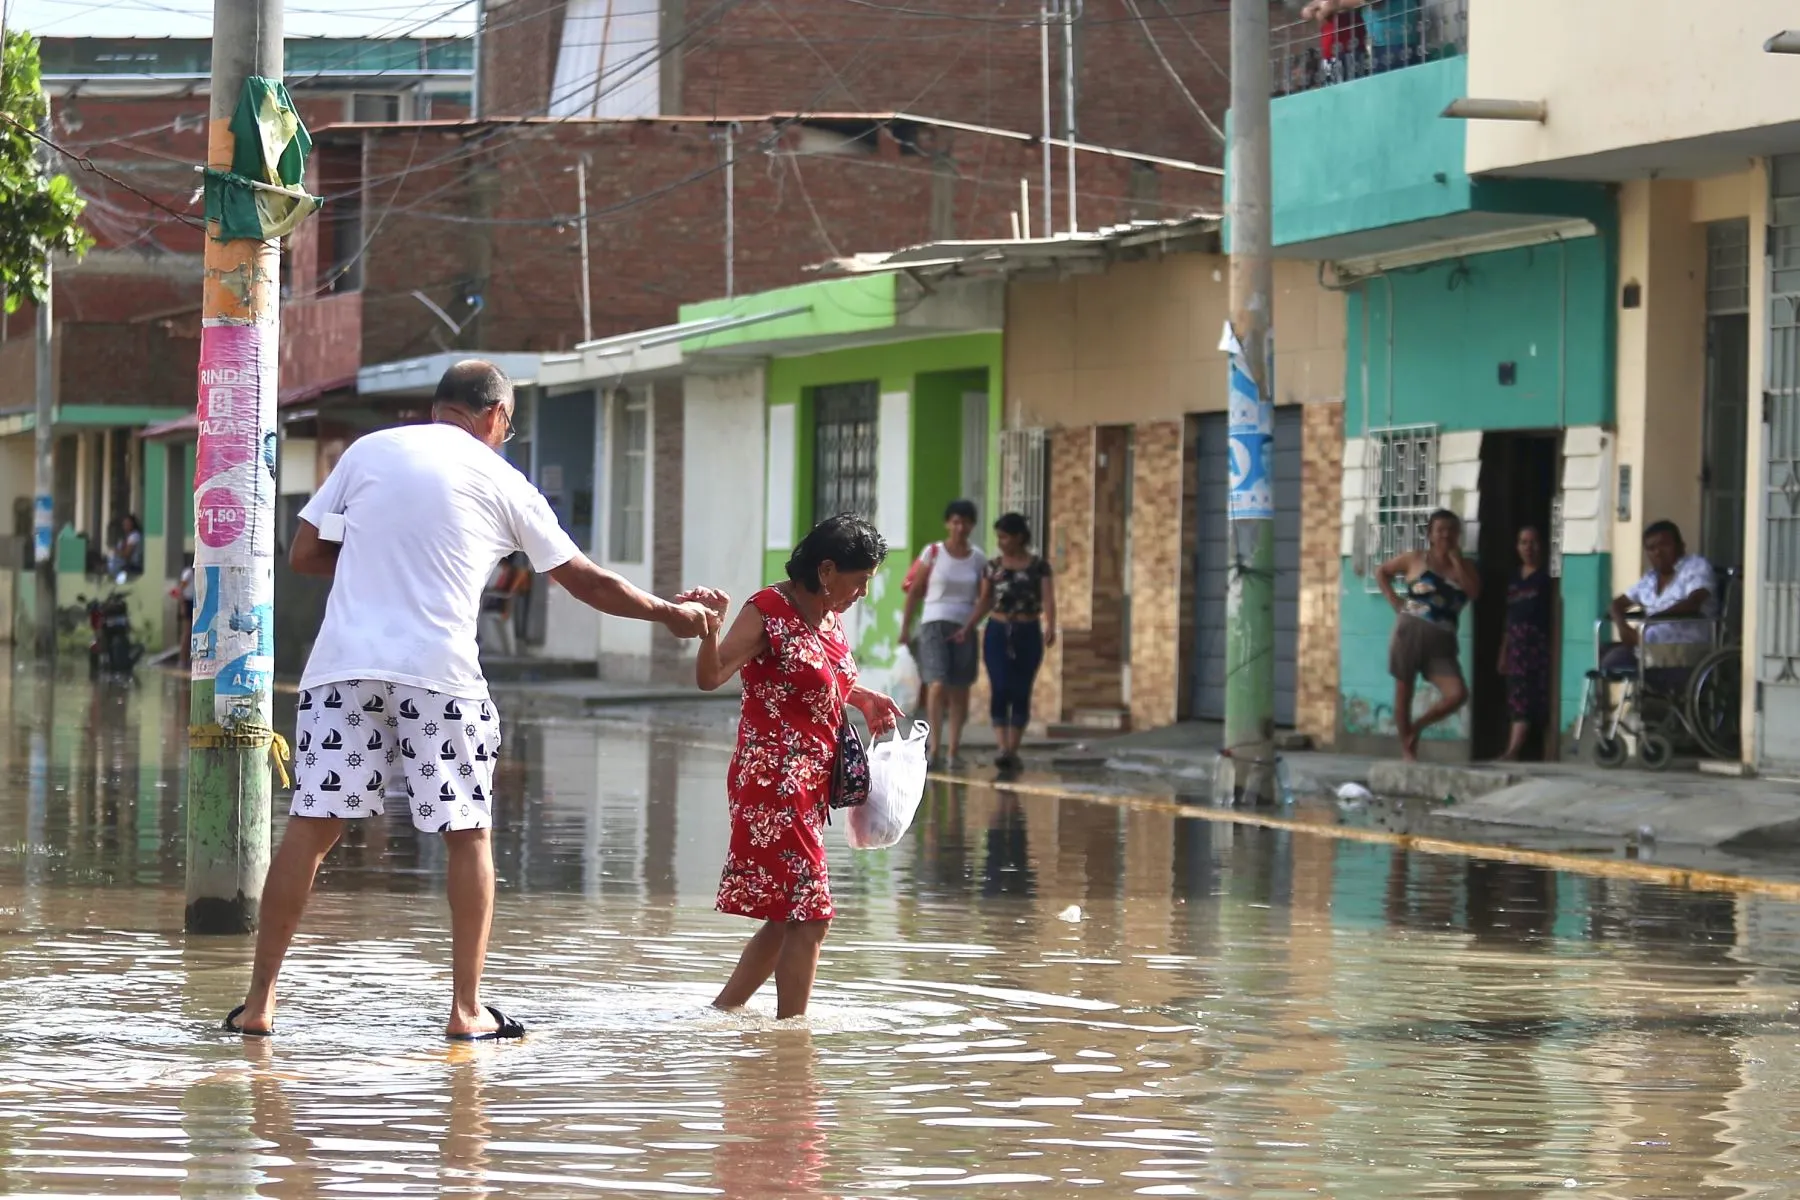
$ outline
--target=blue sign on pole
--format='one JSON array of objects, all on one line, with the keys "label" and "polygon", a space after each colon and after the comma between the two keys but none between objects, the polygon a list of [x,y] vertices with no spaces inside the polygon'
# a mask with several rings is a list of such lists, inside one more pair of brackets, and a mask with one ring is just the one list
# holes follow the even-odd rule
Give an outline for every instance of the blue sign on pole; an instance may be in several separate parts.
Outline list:
[{"label": "blue sign on pole", "polygon": [[1273,403],[1261,396],[1248,370],[1241,343],[1227,324],[1220,348],[1229,354],[1228,431],[1230,454],[1228,481],[1228,515],[1233,520],[1269,520],[1274,518],[1272,471]]},{"label": "blue sign on pole", "polygon": [[53,540],[54,504],[52,496],[45,494],[35,496],[34,507],[34,561],[40,565],[51,561]]}]

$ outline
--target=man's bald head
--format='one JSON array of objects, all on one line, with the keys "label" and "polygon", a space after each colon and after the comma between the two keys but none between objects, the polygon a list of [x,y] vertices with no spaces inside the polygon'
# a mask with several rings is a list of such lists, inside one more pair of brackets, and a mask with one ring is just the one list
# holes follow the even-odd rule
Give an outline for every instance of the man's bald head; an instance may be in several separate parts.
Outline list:
[{"label": "man's bald head", "polygon": [[469,359],[455,363],[441,376],[432,403],[451,405],[475,415],[485,414],[513,397],[512,383],[496,365],[485,360]]}]

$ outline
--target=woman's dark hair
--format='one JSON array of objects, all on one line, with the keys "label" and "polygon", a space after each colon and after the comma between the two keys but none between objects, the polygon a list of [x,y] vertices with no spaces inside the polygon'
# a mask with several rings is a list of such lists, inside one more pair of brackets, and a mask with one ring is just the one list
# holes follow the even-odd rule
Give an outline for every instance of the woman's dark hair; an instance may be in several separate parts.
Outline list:
[{"label": "woman's dark hair", "polygon": [[1028,545],[1032,539],[1029,523],[1022,514],[1015,512],[1008,512],[996,520],[994,528],[997,533],[1019,538]]},{"label": "woman's dark hair", "polygon": [[1462,526],[1462,518],[1452,510],[1441,508],[1432,512],[1427,523],[1428,530],[1440,521],[1447,521],[1460,530]]},{"label": "woman's dark hair", "polygon": [[955,517],[961,517],[965,519],[972,525],[978,521],[978,511],[974,501],[967,499],[957,499],[946,506],[944,517],[946,522]]},{"label": "woman's dark hair", "polygon": [[1645,544],[1653,537],[1662,534],[1667,534],[1679,548],[1684,546],[1684,541],[1678,526],[1675,522],[1668,520],[1659,520],[1652,523],[1645,528],[1642,539]]},{"label": "woman's dark hair", "polygon": [[120,525],[121,533],[125,532],[125,523],[129,522],[130,531],[142,533],[142,525],[138,517],[132,513],[126,513],[120,519]]},{"label": "woman's dark hair", "polygon": [[873,570],[883,562],[888,552],[886,541],[869,521],[854,513],[846,512],[822,520],[796,545],[786,565],[786,574],[792,582],[812,593],[820,589],[819,568],[830,561],[840,571]]}]

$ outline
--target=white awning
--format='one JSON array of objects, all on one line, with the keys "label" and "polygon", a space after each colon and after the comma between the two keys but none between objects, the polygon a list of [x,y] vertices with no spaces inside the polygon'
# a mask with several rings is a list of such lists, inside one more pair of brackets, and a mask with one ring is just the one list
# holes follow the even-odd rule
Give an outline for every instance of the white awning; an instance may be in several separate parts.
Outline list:
[{"label": "white awning", "polygon": [[798,305],[753,314],[702,318],[581,343],[572,352],[543,355],[538,381],[544,387],[581,384],[594,381],[619,382],[682,374],[686,366],[682,345],[686,341],[715,333],[810,312],[812,305]]},{"label": "white awning", "polygon": [[515,384],[532,384],[538,381],[541,357],[538,353],[463,351],[447,351],[421,357],[365,366],[358,371],[356,385],[359,395],[431,395],[442,376],[453,364],[472,359],[480,359],[493,363]]}]

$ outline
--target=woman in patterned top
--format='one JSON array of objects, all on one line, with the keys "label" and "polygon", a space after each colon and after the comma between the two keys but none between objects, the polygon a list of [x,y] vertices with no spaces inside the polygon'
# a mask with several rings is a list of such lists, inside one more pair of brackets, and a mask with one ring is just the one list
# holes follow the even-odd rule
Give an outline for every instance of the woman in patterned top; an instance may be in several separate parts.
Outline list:
[{"label": "woman in patterned top", "polygon": [[984,617],[989,621],[983,638],[983,654],[990,678],[991,712],[999,752],[995,765],[1002,770],[1017,770],[1022,764],[1018,753],[1025,727],[1029,724],[1033,685],[1046,649],[1056,643],[1056,618],[1054,584],[1050,564],[1030,552],[1031,530],[1022,514],[1008,512],[994,524],[1000,554],[986,563],[976,609],[957,637],[966,640]]},{"label": "woman in patterned top", "polygon": [[[903,714],[892,699],[858,685],[856,665],[842,631],[841,615],[861,599],[887,552],[885,541],[869,523],[851,513],[821,521],[796,547],[786,566],[788,580],[755,593],[722,639],[716,631],[701,642],[696,673],[698,686],[710,692],[743,671],[742,711],[736,752],[728,769],[730,841],[716,906],[720,911],[763,921],[713,1005],[722,1009],[742,1008],[772,975],[776,982],[778,1020],[806,1014],[823,940],[834,913],[823,836],[845,705],[859,709],[876,735],[892,729]],[[682,598],[698,599],[722,615],[730,599],[697,589]]]}]

